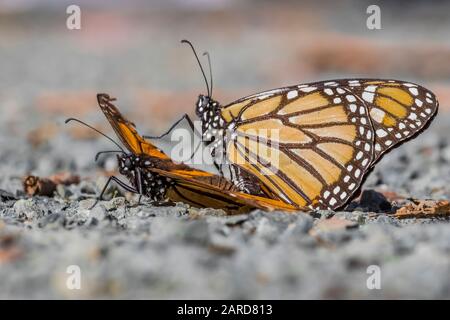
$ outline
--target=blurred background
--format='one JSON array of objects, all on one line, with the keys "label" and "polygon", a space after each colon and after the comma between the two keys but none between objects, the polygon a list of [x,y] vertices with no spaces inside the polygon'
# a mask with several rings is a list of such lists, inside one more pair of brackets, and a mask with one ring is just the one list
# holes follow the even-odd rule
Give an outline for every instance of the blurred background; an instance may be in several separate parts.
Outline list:
[{"label": "blurred background", "polygon": [[[3,177],[29,173],[47,175],[59,170],[82,169],[88,175],[95,166],[92,158],[95,152],[111,146],[109,142],[90,131],[77,125],[63,125],[66,117],[78,117],[109,133],[110,128],[96,105],[96,93],[105,92],[118,98],[118,105],[128,118],[134,121],[142,133],[159,134],[184,113],[193,114],[197,95],[207,90],[190,48],[179,43],[182,38],[192,41],[200,54],[207,50],[211,53],[214,82],[214,97],[223,104],[253,93],[273,88],[306,82],[345,77],[393,78],[416,82],[436,92],[444,112],[450,104],[450,1],[377,1],[381,9],[381,30],[369,30],[366,24],[369,14],[365,12],[372,1],[255,1],[219,0],[120,1],[0,0],[0,105],[1,115],[0,138],[0,161],[15,166],[1,166],[0,173]],[[66,7],[76,3],[81,9],[81,30],[68,30]],[[12,189],[9,180],[2,179],[1,188]]]},{"label": "blurred background", "polygon": [[[111,1],[75,0],[0,0],[0,298],[200,298],[252,299],[295,298],[448,298],[450,291],[448,279],[450,243],[448,219],[407,219],[402,222],[386,214],[372,214],[372,209],[357,208],[351,212],[337,212],[334,220],[326,213],[322,216],[290,215],[256,212],[244,217],[222,217],[216,212],[187,209],[183,206],[154,208],[148,205],[133,208],[123,205],[123,198],[116,198],[88,211],[93,202],[84,199],[98,194],[117,163],[114,155],[94,162],[95,152],[114,148],[110,141],[75,123],[64,125],[65,118],[77,117],[116,137],[97,105],[96,94],[103,91],[117,98],[120,110],[135,123],[141,133],[158,135],[185,112],[194,117],[194,105],[199,94],[206,93],[205,84],[191,50],[180,42],[181,38],[192,41],[200,54],[207,50],[211,55],[214,80],[214,98],[224,104],[253,93],[288,85],[344,77],[394,78],[418,83],[432,90],[440,100],[440,113],[424,133],[384,157],[364,185],[364,190],[375,189],[392,201],[412,197],[450,200],[450,1],[369,1],[351,0],[329,1],[145,0]],[[81,184],[58,188],[56,197],[24,197],[21,179],[29,174],[45,177],[59,172],[72,173],[82,177]],[[368,290],[366,267],[375,263],[383,267],[382,290]],[[68,290],[66,267],[75,264],[83,269],[83,290]],[[366,8],[375,3],[381,8],[381,30],[368,30]],[[68,5],[81,7],[81,30],[69,30],[66,25]],[[369,192],[365,203],[380,204],[379,193]],[[311,236],[311,230],[319,233],[323,242]]]}]

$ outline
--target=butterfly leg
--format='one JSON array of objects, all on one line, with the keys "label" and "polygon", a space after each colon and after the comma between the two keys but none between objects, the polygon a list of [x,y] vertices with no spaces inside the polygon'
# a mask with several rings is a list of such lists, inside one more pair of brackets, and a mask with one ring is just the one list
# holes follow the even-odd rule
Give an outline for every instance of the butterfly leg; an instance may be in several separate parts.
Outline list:
[{"label": "butterfly leg", "polygon": [[143,135],[143,138],[146,139],[160,139],[167,135],[171,133],[174,128],[181,122],[184,120],[186,120],[191,128],[194,130],[194,126],[192,121],[188,115],[186,114],[185,114],[171,126],[168,131],[159,136],[151,136]]},{"label": "butterfly leg", "polygon": [[137,190],[131,186],[130,186],[126,184],[122,181],[116,177],[115,176],[111,176],[110,179],[116,183],[121,187],[127,191],[134,193],[138,193],[138,190]]},{"label": "butterfly leg", "polygon": [[106,191],[109,184],[113,181],[121,187],[129,192],[138,193],[138,190],[137,190],[130,186],[126,184],[122,181],[114,176],[110,176],[108,180],[102,190],[98,198],[97,198],[95,203],[88,209],[90,210],[96,206],[98,202],[102,200],[103,198],[103,196]]},{"label": "butterfly leg", "polygon": [[138,204],[136,205],[140,205],[141,204],[141,200],[143,193],[143,188],[142,181],[141,170],[137,169],[136,170],[135,174],[136,178],[136,182],[137,190],[139,195]]}]

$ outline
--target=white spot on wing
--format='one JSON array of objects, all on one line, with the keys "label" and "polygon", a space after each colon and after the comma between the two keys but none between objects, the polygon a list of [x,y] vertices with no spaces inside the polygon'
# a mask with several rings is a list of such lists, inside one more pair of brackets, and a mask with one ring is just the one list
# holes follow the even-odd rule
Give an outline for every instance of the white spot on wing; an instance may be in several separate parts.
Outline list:
[{"label": "white spot on wing", "polygon": [[298,91],[296,90],[292,90],[288,92],[287,97],[288,99],[292,99],[298,96]]},{"label": "white spot on wing", "polygon": [[419,95],[418,94],[418,92],[417,88],[413,87],[412,87],[408,89],[410,90],[409,91],[415,96]]},{"label": "white spot on wing", "polygon": [[335,198],[331,198],[329,202],[331,204],[329,205],[333,205],[332,206],[336,204],[337,200]]},{"label": "white spot on wing", "polygon": [[372,85],[368,86],[365,88],[365,91],[374,93],[377,87],[378,86]]},{"label": "white spot on wing", "polygon": [[352,95],[347,95],[346,97],[347,101],[351,102],[355,102],[356,100],[356,98]]},{"label": "white spot on wing", "polygon": [[362,97],[364,100],[370,103],[372,103],[374,98],[374,93],[367,92],[363,92]]},{"label": "white spot on wing", "polygon": [[362,105],[359,109],[359,111],[361,115],[365,114],[365,109]]},{"label": "white spot on wing", "polygon": [[303,88],[298,89],[303,92],[309,92],[313,91],[317,89],[316,87],[307,87]]},{"label": "white spot on wing", "polygon": [[382,138],[383,137],[387,136],[387,132],[382,129],[380,129],[376,130],[376,132],[377,136]]},{"label": "white spot on wing", "polygon": [[272,95],[281,91],[283,91],[282,90],[278,88],[276,89],[275,89],[252,95],[248,96],[247,99],[252,98],[257,98],[259,100],[266,98]]},{"label": "white spot on wing", "polygon": [[385,115],[385,112],[380,109],[376,108],[372,108],[370,111],[370,115],[372,119],[379,123],[381,123],[382,122]]}]

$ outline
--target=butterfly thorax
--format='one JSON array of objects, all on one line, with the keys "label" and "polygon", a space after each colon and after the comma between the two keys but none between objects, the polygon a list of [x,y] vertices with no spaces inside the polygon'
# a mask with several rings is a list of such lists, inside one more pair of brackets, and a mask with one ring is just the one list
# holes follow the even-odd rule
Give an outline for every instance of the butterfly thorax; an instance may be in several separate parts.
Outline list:
[{"label": "butterfly thorax", "polygon": [[124,154],[117,155],[119,166],[119,172],[128,179],[137,192],[150,198],[157,201],[164,200],[166,195],[167,189],[171,187],[173,183],[170,178],[163,177],[151,171],[150,169],[158,166],[154,159],[151,158],[146,155]]},{"label": "butterfly thorax", "polygon": [[222,116],[221,112],[222,107],[219,103],[208,96],[200,95],[196,105],[196,115],[201,119],[202,125],[202,134],[203,140],[210,148],[211,155],[213,156],[215,162],[220,168],[221,173],[235,185],[237,189],[243,192],[256,195],[264,195],[260,185],[251,174],[243,171],[235,165],[228,162],[226,155],[226,145],[230,139],[235,139],[235,134],[232,133],[238,119],[234,119],[227,123]]},{"label": "butterfly thorax", "polygon": [[201,119],[202,125],[202,130],[203,138],[206,142],[211,143],[215,141],[217,144],[221,144],[223,139],[224,130],[224,126],[225,122],[220,113],[221,107],[219,103],[208,96],[200,95],[196,105],[196,115]]}]

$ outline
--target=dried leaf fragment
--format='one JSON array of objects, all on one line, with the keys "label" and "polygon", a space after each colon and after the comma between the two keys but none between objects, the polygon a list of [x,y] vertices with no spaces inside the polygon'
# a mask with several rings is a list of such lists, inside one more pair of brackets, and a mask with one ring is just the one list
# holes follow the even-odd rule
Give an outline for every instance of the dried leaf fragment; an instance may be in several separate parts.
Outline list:
[{"label": "dried leaf fragment", "polygon": [[30,176],[32,175],[25,177],[23,180],[23,188],[25,192],[29,195],[33,196],[37,195],[48,196],[52,196],[54,191],[56,190],[56,184],[50,180],[44,178],[40,178],[36,176]]},{"label": "dried leaf fragment", "polygon": [[48,179],[52,181],[56,184],[68,185],[81,183],[80,182],[80,178],[78,175],[74,175],[69,172],[61,172],[50,176]]},{"label": "dried leaf fragment", "polygon": [[23,178],[23,188],[25,192],[29,195],[33,196],[37,195],[44,196],[52,196],[56,189],[57,185],[65,185],[78,184],[80,181],[80,177],[66,172],[62,172],[51,176],[47,178],[42,178],[35,176],[30,175]]},{"label": "dried leaf fragment", "polygon": [[394,216],[398,218],[425,218],[446,217],[450,217],[450,202],[446,200],[417,200],[413,199],[412,202],[404,206],[397,210]]}]

